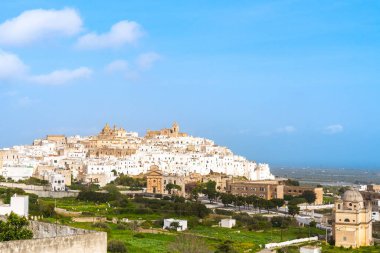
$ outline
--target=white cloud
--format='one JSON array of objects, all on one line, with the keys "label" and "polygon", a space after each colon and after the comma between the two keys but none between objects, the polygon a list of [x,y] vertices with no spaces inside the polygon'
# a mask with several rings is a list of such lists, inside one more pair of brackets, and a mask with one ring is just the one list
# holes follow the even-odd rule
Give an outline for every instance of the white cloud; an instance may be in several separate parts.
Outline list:
[{"label": "white cloud", "polygon": [[287,126],[281,127],[271,131],[265,131],[260,134],[262,136],[268,136],[278,134],[291,134],[297,131],[297,129],[293,126],[289,125]]},{"label": "white cloud", "polygon": [[293,126],[284,126],[286,127],[279,128],[275,131],[278,133],[284,133],[288,134],[292,133],[296,131],[296,128]]},{"label": "white cloud", "polygon": [[72,70],[57,70],[50,73],[49,74],[32,76],[29,79],[33,82],[40,83],[38,84],[53,85],[59,85],[76,80],[80,79],[89,78],[92,74],[92,70],[86,67],[82,67]]},{"label": "white cloud", "polygon": [[23,97],[18,98],[16,102],[17,102],[17,106],[22,107],[28,107],[38,102],[39,101],[29,98],[31,97],[25,96]]},{"label": "white cloud", "polygon": [[121,72],[125,72],[129,70],[129,65],[127,61],[123,60],[116,60],[106,65],[105,70],[108,73]]},{"label": "white cloud", "polygon": [[329,134],[336,134],[342,132],[344,129],[342,125],[340,124],[332,124],[334,125],[330,125],[324,128],[324,133]]},{"label": "white cloud", "polygon": [[45,10],[43,9],[29,10],[22,13],[17,17],[6,21],[0,25],[0,44],[9,45],[23,45],[42,39],[52,36],[71,36],[79,33],[82,29],[82,21],[78,13],[74,9],[66,8],[61,10]]},{"label": "white cloud", "polygon": [[118,48],[123,46],[126,44],[134,44],[143,34],[141,27],[137,22],[124,20],[117,23],[113,25],[108,33],[100,34],[94,33],[90,33],[86,34],[79,38],[76,47],[82,49],[90,49],[113,48]]},{"label": "white cloud", "polygon": [[5,80],[9,80],[21,78],[27,74],[28,68],[17,55],[0,50],[0,81],[1,79]]},{"label": "white cloud", "polygon": [[158,54],[154,52],[150,52],[148,53],[144,53],[138,56],[137,60],[137,64],[140,69],[147,69],[151,68],[154,63],[162,57]]}]

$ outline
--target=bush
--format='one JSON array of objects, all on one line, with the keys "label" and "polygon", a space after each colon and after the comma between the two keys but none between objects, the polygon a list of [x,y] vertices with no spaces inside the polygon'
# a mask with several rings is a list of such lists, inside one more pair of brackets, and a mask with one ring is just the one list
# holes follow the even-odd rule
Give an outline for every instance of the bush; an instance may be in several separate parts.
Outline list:
[{"label": "bush", "polygon": [[95,216],[95,213],[94,212],[84,211],[82,213],[83,216]]},{"label": "bush", "polygon": [[128,227],[124,224],[121,223],[117,224],[116,229],[119,230],[126,230],[127,228]]},{"label": "bush", "polygon": [[315,228],[317,224],[315,221],[311,221],[309,224],[310,227],[314,227]]},{"label": "bush", "polygon": [[136,238],[145,238],[145,235],[141,233],[138,233],[133,236]]},{"label": "bush", "polygon": [[105,229],[109,229],[109,225],[103,222],[97,222],[91,225],[93,226],[93,227]]},{"label": "bush", "polygon": [[107,248],[108,252],[115,253],[124,253],[128,252],[126,247],[124,243],[122,241],[116,240],[109,240]]},{"label": "bush", "polygon": [[145,221],[141,224],[142,229],[143,228],[146,229],[150,229],[153,225],[151,221],[147,220]]},{"label": "bush", "polygon": [[221,215],[231,216],[235,214],[233,213],[235,212],[226,210],[220,209],[215,209],[215,213]]},{"label": "bush", "polygon": [[153,224],[155,227],[159,227],[162,228],[164,224],[164,219],[158,219],[160,220],[155,220],[153,223]]}]

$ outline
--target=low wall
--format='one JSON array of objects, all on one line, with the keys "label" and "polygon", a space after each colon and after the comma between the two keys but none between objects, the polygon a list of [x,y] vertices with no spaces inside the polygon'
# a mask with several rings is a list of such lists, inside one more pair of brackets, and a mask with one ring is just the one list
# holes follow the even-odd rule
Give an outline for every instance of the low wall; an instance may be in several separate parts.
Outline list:
[{"label": "low wall", "polygon": [[79,193],[79,191],[61,191],[63,192],[55,191],[51,191],[33,190],[25,190],[25,192],[35,194],[39,196],[39,197],[50,198],[56,198],[73,197],[77,197]]},{"label": "low wall", "polygon": [[302,242],[317,241],[318,239],[317,235],[316,237],[305,238],[292,240],[278,243],[270,243],[265,245],[266,250],[267,249],[270,249],[284,247],[289,246],[295,244],[304,243]]},{"label": "low wall", "polygon": [[71,219],[75,222],[90,222],[94,223],[99,222],[106,222],[106,217],[75,217]]},{"label": "low wall", "polygon": [[66,226],[31,221],[30,226],[34,234],[34,239],[28,240],[23,240],[4,242],[0,243],[0,253],[71,253],[75,252],[88,253],[107,253],[107,234],[103,232],[98,232],[74,228]]},{"label": "low wall", "polygon": [[11,188],[19,188],[25,190],[40,190],[38,191],[46,190],[50,190],[50,188],[51,187],[47,186],[29,185],[21,183],[14,183],[0,182],[0,186]]},{"label": "low wall", "polygon": [[67,211],[66,209],[60,208],[54,208],[54,211],[59,215],[66,217],[79,217],[82,213],[83,212]]}]

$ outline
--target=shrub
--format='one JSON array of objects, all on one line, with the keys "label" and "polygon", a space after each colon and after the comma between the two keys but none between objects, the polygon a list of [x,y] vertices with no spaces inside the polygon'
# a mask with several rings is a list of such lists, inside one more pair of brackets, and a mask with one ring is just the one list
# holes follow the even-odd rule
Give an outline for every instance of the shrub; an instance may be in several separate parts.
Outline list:
[{"label": "shrub", "polygon": [[93,227],[105,229],[109,229],[109,228],[108,224],[107,224],[103,222],[97,222],[91,225],[93,226]]},{"label": "shrub", "polygon": [[215,213],[217,214],[231,216],[235,214],[233,213],[235,212],[226,210],[220,209],[215,209]]},{"label": "shrub", "polygon": [[128,227],[124,224],[121,223],[117,224],[116,229],[119,230],[126,230],[127,228]]},{"label": "shrub", "polygon": [[108,243],[107,250],[112,253],[124,253],[128,252],[126,247],[124,243],[122,241],[116,240],[110,240]]},{"label": "shrub", "polygon": [[136,238],[145,238],[145,235],[141,233],[138,233],[133,236]]},{"label": "shrub", "polygon": [[147,229],[151,228],[153,225],[151,221],[147,220],[145,221],[141,224],[141,226],[142,228]]}]

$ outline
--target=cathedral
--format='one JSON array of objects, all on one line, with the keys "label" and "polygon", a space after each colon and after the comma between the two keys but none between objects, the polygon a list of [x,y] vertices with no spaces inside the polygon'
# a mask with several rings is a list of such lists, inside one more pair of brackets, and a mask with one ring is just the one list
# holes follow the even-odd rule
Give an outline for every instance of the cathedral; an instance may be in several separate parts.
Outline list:
[{"label": "cathedral", "polygon": [[335,242],[335,246],[349,248],[357,248],[363,246],[368,246],[373,244],[372,235],[372,218],[371,214],[372,210],[371,201],[365,202],[360,192],[351,189],[346,191],[341,199],[336,200],[333,215],[334,215],[333,232]]},{"label": "cathedral", "polygon": [[173,123],[172,127],[154,131],[148,130],[145,137],[148,138],[152,138],[157,136],[176,137],[185,137],[189,136],[185,133],[180,133],[179,130],[179,126],[176,122],[174,123]]}]

